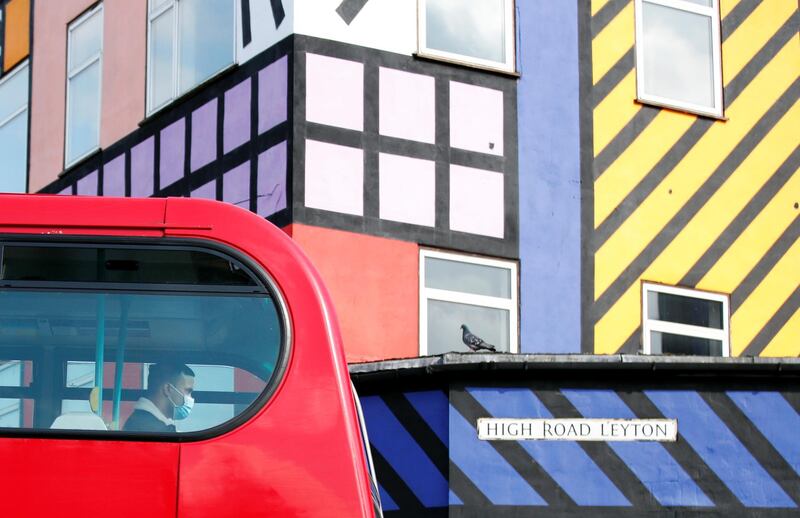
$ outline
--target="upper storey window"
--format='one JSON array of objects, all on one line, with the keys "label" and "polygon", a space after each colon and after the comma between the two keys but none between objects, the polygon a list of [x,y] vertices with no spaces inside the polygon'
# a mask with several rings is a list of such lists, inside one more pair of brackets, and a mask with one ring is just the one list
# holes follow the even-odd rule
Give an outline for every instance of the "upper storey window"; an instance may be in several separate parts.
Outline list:
[{"label": "upper storey window", "polygon": [[721,117],[723,113],[720,55],[720,28],[718,0],[635,0],[636,26],[637,96],[643,101],[684,110],[699,114]]},{"label": "upper storey window", "polygon": [[235,10],[233,0],[149,0],[148,27],[147,114],[151,113],[198,85],[233,63],[235,59]]},{"label": "upper storey window", "polygon": [[728,296],[709,292],[648,283],[643,283],[643,345],[645,354],[701,355],[706,356],[729,356],[729,337]]},{"label": "upper storey window", "polygon": [[68,61],[65,165],[69,166],[96,150],[99,146],[103,34],[103,8],[101,4],[79,18],[68,27]]},{"label": "upper storey window", "polygon": [[418,14],[419,18],[418,42],[420,55],[454,61],[465,64],[511,72],[515,72],[514,19],[514,0],[471,0],[467,2],[460,0],[419,0]]}]

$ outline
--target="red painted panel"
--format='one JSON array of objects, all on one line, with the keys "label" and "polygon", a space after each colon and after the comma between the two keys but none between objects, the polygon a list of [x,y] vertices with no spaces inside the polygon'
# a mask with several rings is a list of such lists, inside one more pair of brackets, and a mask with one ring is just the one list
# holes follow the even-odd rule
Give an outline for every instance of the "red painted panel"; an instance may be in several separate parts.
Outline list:
[{"label": "red painted panel", "polygon": [[418,356],[419,299],[418,294],[418,244],[353,233],[297,224],[293,224],[288,232],[318,268],[335,304],[341,325],[346,354],[348,362],[359,362]]},{"label": "red painted panel", "polygon": [[116,518],[175,517],[178,458],[178,444],[74,440],[4,439],[0,441],[0,457],[3,461],[3,467],[0,471],[0,483],[4,496],[2,506],[4,516],[112,516]]}]

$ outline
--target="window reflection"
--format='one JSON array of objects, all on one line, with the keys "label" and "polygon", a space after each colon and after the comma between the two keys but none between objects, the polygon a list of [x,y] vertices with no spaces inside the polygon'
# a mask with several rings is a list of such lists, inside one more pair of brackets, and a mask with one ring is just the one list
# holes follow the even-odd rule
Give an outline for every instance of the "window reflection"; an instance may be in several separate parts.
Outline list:
[{"label": "window reflection", "polygon": [[[283,334],[280,315],[271,297],[239,266],[231,270],[231,260],[211,253],[204,260],[200,251],[165,250],[161,258],[154,248],[133,256],[144,265],[151,257],[158,264],[171,264],[178,259],[193,259],[184,263],[183,279],[195,281],[182,292],[181,284],[172,284],[169,292],[157,291],[164,276],[148,274],[148,267],[143,266],[137,277],[138,283],[112,284],[117,289],[102,291],[102,268],[90,269],[97,274],[72,289],[14,287],[17,282],[28,286],[32,281],[5,280],[11,286],[0,290],[0,428],[120,431],[141,398],[148,394],[148,375],[153,364],[187,364],[196,378],[193,396],[196,402],[188,418],[174,422],[176,432],[201,431],[220,425],[245,411],[265,389],[274,372],[281,353]],[[100,265],[108,265],[108,255],[86,247],[87,254],[42,255],[56,259],[56,267],[43,269],[46,279],[33,282],[57,285],[69,280],[70,264],[77,267],[73,274],[83,276],[86,262],[93,258]],[[19,263],[26,254],[5,256],[4,272],[24,272]],[[186,401],[175,395],[174,406],[164,410],[171,421],[180,414],[172,411]],[[197,292],[199,277],[212,281]],[[191,268],[196,267],[201,277],[193,276]],[[114,251],[121,258],[124,249]],[[212,274],[215,267],[223,276]]]},{"label": "window reflection", "polygon": [[513,61],[513,48],[509,48],[509,31],[513,34],[513,28],[505,26],[514,18],[509,14],[513,6],[512,0],[471,0],[467,2],[460,0],[421,0],[421,9],[424,9],[425,38],[420,50],[446,53],[455,58],[459,57],[476,59],[485,62],[478,64],[497,65],[510,68]]}]

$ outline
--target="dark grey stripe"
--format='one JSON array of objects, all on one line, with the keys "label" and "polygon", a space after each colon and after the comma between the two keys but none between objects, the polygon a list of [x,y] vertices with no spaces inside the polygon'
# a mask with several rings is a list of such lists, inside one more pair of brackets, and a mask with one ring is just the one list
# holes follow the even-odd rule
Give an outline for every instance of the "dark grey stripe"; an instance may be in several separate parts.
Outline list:
[{"label": "dark grey stripe", "polygon": [[704,391],[699,393],[702,398],[755,459],[767,472],[770,477],[783,489],[796,504],[800,504],[800,478],[792,467],[729,397],[724,392],[708,392]]},{"label": "dark grey stripe", "polygon": [[482,508],[486,508],[493,505],[491,502],[480,490],[466,474],[454,463],[450,460],[449,465],[449,481],[450,490],[467,506],[476,506]]},{"label": "dark grey stripe", "polygon": [[597,107],[605,98],[610,92],[614,90],[617,86],[634,68],[635,57],[633,47],[631,47],[609,70],[597,83],[592,90],[592,99],[593,109]]},{"label": "dark grey stripe", "polygon": [[800,287],[798,287],[754,338],[742,353],[741,356],[758,356],[787,323],[800,307]]},{"label": "dark grey stripe", "polygon": [[581,288],[581,339],[580,350],[584,353],[594,353],[594,324],[591,313],[593,298],[594,253],[590,246],[593,229],[594,207],[593,169],[593,116],[591,96],[592,86],[591,14],[591,3],[586,1],[578,1],[579,73],[579,83],[580,177],[581,181],[580,232],[581,258],[580,262]]},{"label": "dark grey stripe", "polygon": [[689,270],[679,283],[679,285],[695,287],[707,274],[751,223],[761,212],[792,176],[800,163],[800,145],[794,151],[754,196],[737,216],[725,229],[703,255]]},{"label": "dark grey stripe", "polygon": [[800,96],[800,78],[798,78],[778,100],[761,118],[686,203],[670,220],[657,235],[624,270],[595,303],[593,310],[597,320],[611,308],[633,283],[637,281],[649,265],[654,261],[725,182],[743,161],[770,131],[778,121],[791,107]]},{"label": "dark grey stripe", "polygon": [[251,21],[249,0],[241,0],[241,4],[240,8],[241,12],[242,42],[242,47],[247,47],[251,43],[252,39]]},{"label": "dark grey stripe", "polygon": [[270,0],[273,17],[276,29],[279,28],[285,18],[285,11],[282,0]]},{"label": "dark grey stripe", "polygon": [[368,1],[369,0],[343,0],[336,10],[336,11],[346,24],[350,24],[356,16],[357,16]]},{"label": "dark grey stripe", "polygon": [[763,0],[743,0],[722,20],[721,29],[721,37],[723,43],[726,40],[757,7],[761,4]]},{"label": "dark grey stripe", "polygon": [[623,10],[631,3],[631,0],[609,0],[595,15],[591,17],[591,38],[593,39]]},{"label": "dark grey stripe", "polygon": [[620,354],[638,354],[642,352],[642,327],[640,326],[636,328],[636,329],[616,352]]},{"label": "dark grey stripe", "polygon": [[595,180],[599,178],[640,135],[645,129],[655,118],[661,110],[657,108],[645,105],[642,105],[636,114],[631,119],[614,137],[597,156],[593,163],[593,175]]},{"label": "dark grey stripe", "polygon": [[449,463],[448,449],[413,406],[402,394],[394,392],[382,394],[381,398],[392,413],[412,438],[421,448],[436,467],[444,478],[448,479]]},{"label": "dark grey stripe", "polygon": [[377,478],[382,486],[389,494],[401,510],[420,510],[425,508],[421,502],[413,492],[397,473],[391,465],[380,453],[374,446],[370,446]]},{"label": "dark grey stripe", "polygon": [[[518,442],[508,441],[489,441],[489,443],[517,473],[528,484],[550,505],[562,507],[570,507],[575,506],[575,502],[569,496],[552,478],[522,447]],[[477,430],[477,419],[483,417],[491,417],[492,414],[488,411],[464,389],[450,391],[450,404]]]},{"label": "dark grey stripe", "polygon": [[[676,442],[666,442],[660,443],[673,458],[692,479],[708,498],[718,506],[728,509],[744,510],[741,503],[718,476],[691,447],[686,440],[680,436]],[[634,413],[639,418],[665,418],[658,408],[640,391],[619,390],[616,393]]]},{"label": "dark grey stripe", "polygon": [[773,268],[800,236],[800,217],[796,217],[795,219],[764,255],[738,286],[731,295],[731,314],[735,313],[741,305],[749,296],[752,292],[763,280]]},{"label": "dark grey stripe", "polygon": [[724,104],[727,109],[747,86],[760,72],[764,67],[793,37],[797,37],[798,31],[798,12],[795,12],[770,39],[737,75],[734,79],[732,79],[724,89]]},{"label": "dark grey stripe", "polygon": [[797,413],[800,414],[800,392],[795,391],[789,392],[791,391],[785,391],[780,393],[790,406],[792,406]]},{"label": "dark grey stripe", "polygon": [[[630,470],[625,462],[604,442],[591,442],[581,441],[577,443],[607,477],[635,508],[652,508],[659,507],[659,503],[636,475]],[[554,389],[548,390],[535,390],[534,392],[538,399],[548,408],[555,418],[583,418],[581,414],[561,392]]]}]

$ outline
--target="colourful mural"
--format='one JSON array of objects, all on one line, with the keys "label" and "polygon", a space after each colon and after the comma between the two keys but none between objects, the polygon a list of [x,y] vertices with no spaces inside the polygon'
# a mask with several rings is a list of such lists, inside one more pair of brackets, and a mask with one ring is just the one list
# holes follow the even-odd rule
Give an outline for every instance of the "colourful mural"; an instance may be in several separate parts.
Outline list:
[{"label": "colourful mural", "polygon": [[[616,373],[617,380],[513,382],[509,384],[452,382],[431,390],[395,392],[385,381],[368,385],[379,393],[361,397],[387,516],[520,516],[545,512],[549,516],[667,516],[712,513],[741,516],[791,516],[800,504],[800,451],[791,433],[800,423],[798,392],[794,389],[776,390],[734,382],[697,386],[668,386],[623,380],[624,373]],[[602,442],[533,440],[481,441],[476,434],[477,420],[484,417],[529,418],[678,419],[677,442]]]},{"label": "colourful mural", "polygon": [[704,117],[636,102],[634,59],[634,0],[595,0],[582,6],[584,25],[582,45],[592,50],[580,64],[585,70],[581,104],[585,106],[583,180],[594,188],[584,201],[585,255],[584,301],[585,329],[583,351],[596,353],[639,352],[641,339],[641,280],[730,294],[731,355],[795,356],[799,355],[800,285],[797,183],[800,179],[797,129],[800,125],[800,41],[797,37],[800,15],[795,0],[756,1],[728,0],[720,1],[724,103],[724,119]]}]

